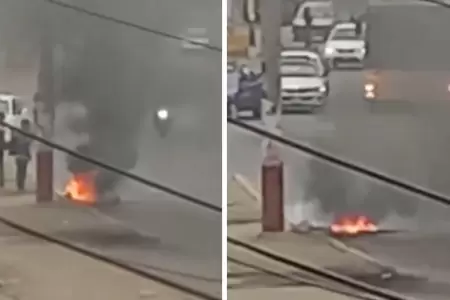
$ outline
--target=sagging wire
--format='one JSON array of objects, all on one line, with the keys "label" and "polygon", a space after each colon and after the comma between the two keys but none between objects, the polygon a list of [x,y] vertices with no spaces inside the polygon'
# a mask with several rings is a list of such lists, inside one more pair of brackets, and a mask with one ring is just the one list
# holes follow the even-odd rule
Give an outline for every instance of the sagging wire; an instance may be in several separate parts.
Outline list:
[{"label": "sagging wire", "polygon": [[47,2],[54,5],[64,8],[69,9],[75,12],[87,15],[129,27],[148,33],[167,38],[169,39],[182,41],[193,45],[200,46],[206,49],[216,52],[222,52],[222,47],[212,45],[208,43],[204,43],[193,40],[169,33],[159,30],[151,28],[124,20],[87,9],[82,7],[57,0],[44,0]]},{"label": "sagging wire", "polygon": [[283,144],[307,154],[325,161],[337,166],[379,181],[410,193],[421,196],[439,203],[446,206],[450,206],[450,198],[444,195],[418,185],[413,184],[402,180],[395,177],[370,168],[366,166],[361,166],[356,163],[341,158],[333,154],[328,153],[325,151],[305,144],[267,131],[234,119],[229,117],[228,116],[227,122],[240,128],[245,130],[272,140],[281,144]]},{"label": "sagging wire", "polygon": [[384,289],[367,283],[363,281],[357,280],[345,275],[341,275],[340,273],[336,273],[327,269],[322,269],[307,263],[298,261],[288,257],[286,257],[279,253],[269,250],[264,249],[259,247],[229,236],[227,238],[227,242],[233,245],[262,256],[266,258],[291,267],[324,279],[350,288],[359,291],[378,297],[385,299],[396,300],[406,300],[413,299],[406,297],[408,296],[401,295],[393,291]]},{"label": "sagging wire", "polygon": [[[178,276],[206,282],[215,283],[222,283],[221,278],[217,278],[205,276],[197,274],[190,272],[184,272],[176,270],[161,267],[147,263],[139,262],[128,259],[124,259],[117,256],[107,255],[108,257],[117,261],[145,269]],[[131,231],[144,238],[151,239],[159,241],[159,237],[151,235],[144,230],[137,228],[133,226],[129,226],[127,223],[115,218],[108,215],[96,208],[81,206],[81,207],[85,212],[94,216],[102,219],[109,223],[123,228],[123,229]]]},{"label": "sagging wire", "polygon": [[196,274],[191,272],[184,272],[176,270],[173,270],[166,268],[159,267],[151,264],[140,262],[133,261],[128,259],[122,259],[115,256],[114,259],[121,262],[145,269],[155,271],[162,273],[173,275],[205,282],[210,283],[222,283],[222,278],[217,278],[201,275]]},{"label": "sagging wire", "polygon": [[251,263],[245,262],[239,259],[234,258],[230,256],[227,256],[228,261],[254,270],[270,276],[285,280],[293,284],[302,285],[307,285],[319,288],[334,293],[340,294],[344,296],[351,297],[356,299],[365,300],[375,300],[380,299],[367,295],[363,295],[359,293],[354,293],[335,287],[333,287],[324,283],[320,283],[318,280],[298,278],[300,275],[290,276],[286,275],[282,273],[270,270],[256,265]]},{"label": "sagging wire", "polygon": [[7,123],[0,121],[0,126],[7,128],[24,136],[30,139],[67,154],[79,159],[100,167],[104,169],[123,176],[145,185],[162,191],[166,193],[182,199],[196,205],[215,212],[220,213],[222,212],[222,207],[211,204],[206,201],[190,195],[173,188],[142,177],[127,171],[123,170],[112,165],[101,161],[94,158],[83,155],[75,151],[61,145],[48,140],[29,132],[25,131]]}]

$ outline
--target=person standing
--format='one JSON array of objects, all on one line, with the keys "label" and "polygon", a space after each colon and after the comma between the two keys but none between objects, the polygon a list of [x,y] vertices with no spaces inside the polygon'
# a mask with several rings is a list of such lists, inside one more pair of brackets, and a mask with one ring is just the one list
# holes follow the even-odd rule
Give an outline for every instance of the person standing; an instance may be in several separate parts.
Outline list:
[{"label": "person standing", "polygon": [[[31,158],[31,140],[24,135],[18,133],[16,139],[14,147],[15,147],[15,153],[16,175],[16,186],[18,191],[24,191],[26,182],[28,165]],[[31,133],[31,124],[29,120],[23,119],[20,124],[21,130],[27,133]]]},{"label": "person standing", "polygon": [[303,12],[303,17],[305,24],[306,35],[305,44],[305,48],[310,48],[312,44],[312,26],[313,18],[310,7],[305,7],[304,11]]},{"label": "person standing", "polygon": [[[0,124],[0,187],[4,187],[5,183],[4,171],[5,165],[4,166],[5,156],[5,152],[7,149],[7,145],[5,137],[5,132],[4,128]],[[5,119],[5,115],[4,112],[0,112],[0,123],[4,123]]]}]

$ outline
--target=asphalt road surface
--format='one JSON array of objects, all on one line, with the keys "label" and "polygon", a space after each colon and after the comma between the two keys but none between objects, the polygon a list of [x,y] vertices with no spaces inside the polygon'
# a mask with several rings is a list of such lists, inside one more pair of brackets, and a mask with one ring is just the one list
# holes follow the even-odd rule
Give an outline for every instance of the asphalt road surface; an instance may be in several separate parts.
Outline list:
[{"label": "asphalt road surface", "polygon": [[[366,237],[361,244],[368,252],[387,261],[393,265],[429,278],[435,285],[431,288],[422,284],[417,288],[411,288],[414,283],[408,282],[401,287],[391,286],[424,299],[445,299],[449,295],[450,269],[445,263],[447,250],[450,245],[449,209],[445,207],[380,184],[308,157],[296,151],[282,147],[281,151],[285,163],[287,183],[287,217],[295,222],[306,218],[319,223],[332,221],[335,214],[360,213],[369,215],[383,227],[409,229],[417,232],[407,241],[394,235],[389,238]],[[322,114],[313,116],[292,115],[283,117],[282,126],[284,136],[316,146],[324,150],[440,192],[450,194],[448,179],[450,168],[447,157],[449,145],[448,117],[450,103],[438,103],[431,101],[429,105],[409,105],[398,108],[387,107],[375,112],[370,110],[362,98],[363,73],[358,71],[338,71],[331,75],[331,93],[328,105]],[[372,50],[368,65],[372,69],[415,71],[450,71],[447,58],[450,48],[450,42],[444,31],[450,24],[450,11],[443,8],[409,4],[381,5],[383,1],[371,1],[368,16]],[[257,181],[262,151],[260,138],[228,126],[229,169],[242,173]],[[433,100],[431,94],[423,101]],[[441,266],[432,270],[428,266]]]},{"label": "asphalt road surface", "polygon": [[[136,84],[139,80],[134,73],[129,73],[128,84],[139,89],[146,89],[148,100],[146,115],[141,121],[137,141],[138,162],[131,172],[199,198],[211,204],[221,207],[221,53],[203,49],[189,50],[183,49],[181,41],[168,39],[157,35],[111,23],[107,25],[119,31],[127,49],[142,59],[142,67],[147,68],[146,86]],[[146,265],[166,270],[160,272],[181,281],[184,277],[191,287],[216,295],[221,294],[221,214],[191,204],[184,200],[123,179],[119,191],[123,204],[103,212],[125,224],[150,236],[157,236],[168,248],[154,250],[141,243],[131,243],[126,246],[105,248],[105,254],[113,254],[127,261],[132,261],[146,269]],[[89,1],[72,2],[91,10],[174,35],[187,36],[188,28],[206,28],[205,34],[211,44],[221,46],[221,1],[162,1],[133,1],[126,4],[122,1],[97,1],[94,8]],[[62,104],[57,107],[56,141],[70,147],[75,147],[82,138],[67,129],[67,119],[77,114],[77,105]],[[172,123],[166,136],[161,136],[154,126],[153,117],[156,111],[163,107],[168,110]],[[55,183],[58,190],[62,190],[70,175],[66,170],[65,155],[57,152],[55,166]],[[73,239],[93,247],[100,247],[90,234],[86,233]],[[54,13],[63,19],[73,13],[63,8],[54,7]],[[131,99],[123,99],[124,104],[120,109],[127,109],[127,102],[132,103]],[[85,24],[92,24],[85,15],[77,15],[86,20]],[[109,49],[97,49],[107,54]]]}]

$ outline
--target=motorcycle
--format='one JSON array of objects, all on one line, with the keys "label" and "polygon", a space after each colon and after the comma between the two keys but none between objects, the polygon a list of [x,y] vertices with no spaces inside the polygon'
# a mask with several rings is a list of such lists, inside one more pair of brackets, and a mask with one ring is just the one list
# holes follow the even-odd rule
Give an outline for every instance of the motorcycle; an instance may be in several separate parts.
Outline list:
[{"label": "motorcycle", "polygon": [[167,108],[160,108],[155,112],[154,119],[154,124],[157,131],[160,135],[162,137],[166,137],[170,129],[172,123],[172,119]]}]

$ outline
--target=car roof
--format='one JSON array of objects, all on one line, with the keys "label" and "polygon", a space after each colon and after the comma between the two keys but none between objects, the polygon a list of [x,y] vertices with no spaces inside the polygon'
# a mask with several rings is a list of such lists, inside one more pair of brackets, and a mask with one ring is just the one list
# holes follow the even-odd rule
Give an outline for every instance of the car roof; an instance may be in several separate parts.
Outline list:
[{"label": "car roof", "polygon": [[10,93],[0,93],[0,100],[3,101],[11,101],[15,99],[16,99],[18,98],[14,95]]},{"label": "car roof", "polygon": [[353,22],[340,22],[342,23],[338,23],[335,25],[335,29],[354,29],[356,28],[356,24]]},{"label": "car roof", "polygon": [[332,1],[305,1],[302,6],[307,7],[326,7],[324,6],[332,7],[333,5]]}]

